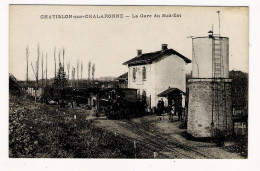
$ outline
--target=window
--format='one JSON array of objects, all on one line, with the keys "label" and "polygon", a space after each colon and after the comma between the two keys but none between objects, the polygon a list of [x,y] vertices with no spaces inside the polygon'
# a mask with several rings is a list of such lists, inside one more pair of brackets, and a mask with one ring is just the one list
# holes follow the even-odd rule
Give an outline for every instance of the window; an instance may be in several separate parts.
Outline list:
[{"label": "window", "polygon": [[133,68],[133,79],[135,82],[136,78],[136,68]]},{"label": "window", "polygon": [[143,67],[142,74],[142,80],[146,80],[146,69],[147,68]]}]

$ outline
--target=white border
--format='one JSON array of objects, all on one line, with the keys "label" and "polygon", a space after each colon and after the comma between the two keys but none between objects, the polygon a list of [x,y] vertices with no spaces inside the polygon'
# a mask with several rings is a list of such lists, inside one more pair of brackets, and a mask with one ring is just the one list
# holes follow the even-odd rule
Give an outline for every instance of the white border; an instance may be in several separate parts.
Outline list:
[{"label": "white border", "polygon": [[[0,13],[1,29],[0,34],[1,76],[0,78],[2,83],[0,84],[1,96],[0,129],[0,170],[84,170],[171,170],[175,169],[182,170],[226,170],[230,169],[235,170],[260,170],[259,152],[260,134],[259,128],[260,114],[257,109],[258,105],[258,101],[260,93],[259,88],[259,79],[260,69],[259,65],[260,61],[260,52],[259,35],[256,33],[260,31],[260,2],[256,0],[213,0],[209,1],[205,0],[160,0],[146,0],[136,1],[124,0],[87,0],[89,1],[80,0],[24,0],[6,1],[0,0]],[[171,160],[167,159],[161,160],[130,160],[122,159],[118,160],[100,159],[9,159],[8,156],[8,56],[8,46],[9,4],[62,4],[85,5],[186,5],[209,6],[249,6],[250,14],[250,32],[249,83],[249,160]]]}]

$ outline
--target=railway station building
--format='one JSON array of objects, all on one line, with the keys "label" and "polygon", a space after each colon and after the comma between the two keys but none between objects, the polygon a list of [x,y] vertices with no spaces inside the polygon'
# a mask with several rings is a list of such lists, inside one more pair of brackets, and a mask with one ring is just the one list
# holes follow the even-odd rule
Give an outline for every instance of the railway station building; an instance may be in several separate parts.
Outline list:
[{"label": "railway station building", "polygon": [[166,107],[172,100],[177,101],[183,105],[184,107],[185,103],[186,81],[185,72],[185,66],[192,61],[178,52],[172,49],[168,49],[167,44],[162,44],[161,50],[149,53],[142,53],[142,50],[137,50],[137,56],[123,63],[123,65],[128,66],[128,88],[132,88],[137,89],[137,96],[146,100],[147,105],[152,108],[156,106],[159,100],[163,100]]}]

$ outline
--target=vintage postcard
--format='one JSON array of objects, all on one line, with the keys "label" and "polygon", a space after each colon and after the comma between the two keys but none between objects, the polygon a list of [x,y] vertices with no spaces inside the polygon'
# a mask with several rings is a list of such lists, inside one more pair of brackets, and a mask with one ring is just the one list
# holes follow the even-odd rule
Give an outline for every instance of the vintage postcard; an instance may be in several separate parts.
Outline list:
[{"label": "vintage postcard", "polygon": [[9,158],[120,158],[191,159],[248,159],[248,90],[249,22],[249,7],[163,6],[97,6],[69,5],[9,5],[9,16]]}]

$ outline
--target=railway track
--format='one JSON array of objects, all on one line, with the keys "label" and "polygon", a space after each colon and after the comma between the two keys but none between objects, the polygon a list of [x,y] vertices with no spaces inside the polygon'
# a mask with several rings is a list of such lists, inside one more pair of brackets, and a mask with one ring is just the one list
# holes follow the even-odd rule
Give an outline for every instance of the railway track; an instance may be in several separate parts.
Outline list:
[{"label": "railway track", "polygon": [[[178,139],[171,137],[171,141],[170,141],[166,138],[160,135],[162,135],[162,133],[161,132],[155,131],[154,134],[156,134],[157,137],[161,137],[161,139],[166,142],[170,144],[175,145],[180,148],[191,151],[199,155],[199,156],[203,156],[209,158],[213,158],[215,159],[216,157],[212,155],[201,153],[203,152],[199,152],[199,151],[200,150],[193,146],[194,147],[192,147],[185,145],[182,143],[180,143]],[[144,122],[144,126],[148,127],[148,129],[147,128],[143,130],[149,130],[152,129],[152,125],[148,122]],[[214,145],[206,145],[204,146],[203,147],[211,148],[216,146]],[[132,122],[132,123],[135,124],[136,127],[136,124]]]},{"label": "railway track", "polygon": [[140,142],[147,145],[148,146],[152,147],[154,150],[159,151],[160,155],[166,156],[169,158],[190,158],[188,159],[197,158],[210,158],[215,159],[216,157],[209,154],[205,154],[201,152],[196,148],[194,147],[190,147],[181,143],[176,139],[171,137],[171,141],[161,135],[163,133],[155,131],[150,131],[152,130],[151,125],[147,122],[142,122],[142,124],[138,125],[135,123],[131,121],[125,120],[127,121],[115,121],[117,124],[131,130],[136,133],[143,136],[142,137],[146,140],[137,140]]},{"label": "railway track", "polygon": [[[146,140],[141,140],[139,139],[136,141],[152,149],[153,149],[154,152],[158,152],[162,157],[164,156],[168,158],[193,158],[192,156],[185,154],[176,149],[175,148],[168,145],[163,141],[162,140],[158,140],[158,136],[157,138],[156,135],[153,135],[153,136],[145,130],[136,126],[134,123],[130,122],[131,125],[132,123],[135,127],[134,129],[132,126],[126,125],[123,123],[116,123],[119,125],[131,130],[139,135],[140,135]],[[170,152],[170,154],[166,155],[165,153],[162,152]],[[128,121],[127,123],[129,123]]]}]

